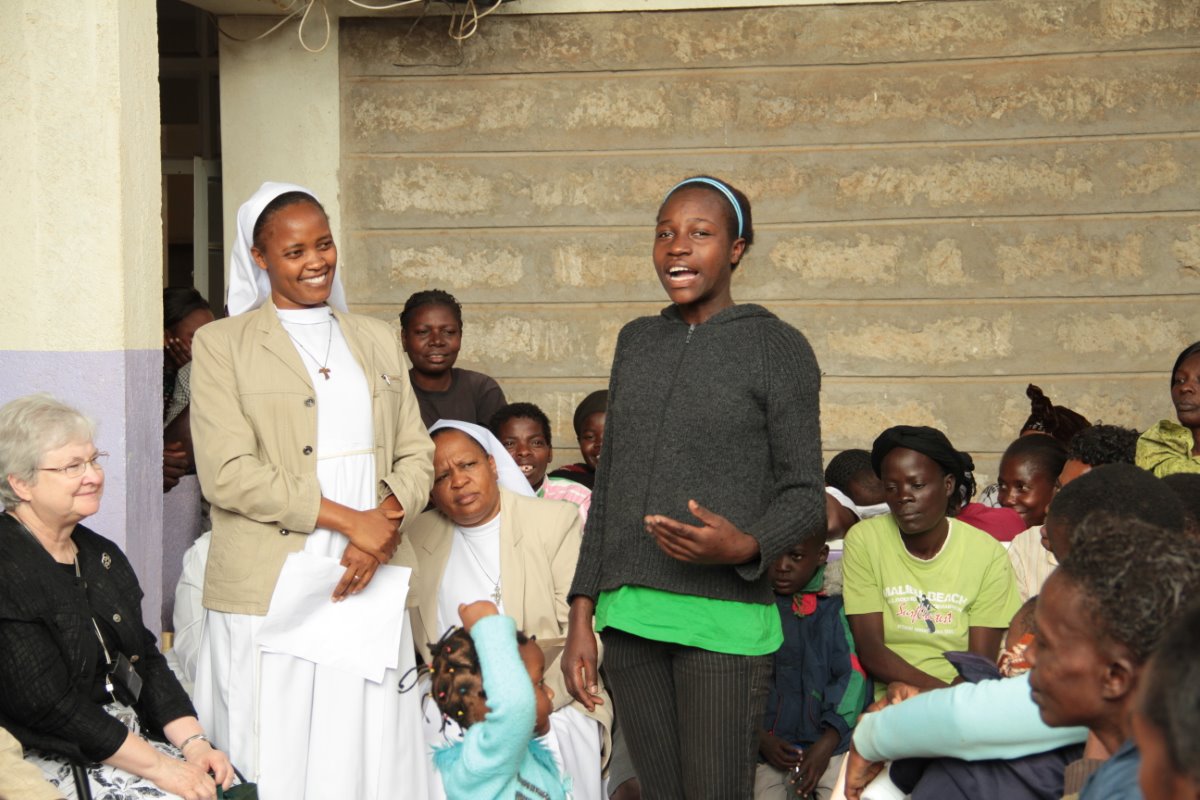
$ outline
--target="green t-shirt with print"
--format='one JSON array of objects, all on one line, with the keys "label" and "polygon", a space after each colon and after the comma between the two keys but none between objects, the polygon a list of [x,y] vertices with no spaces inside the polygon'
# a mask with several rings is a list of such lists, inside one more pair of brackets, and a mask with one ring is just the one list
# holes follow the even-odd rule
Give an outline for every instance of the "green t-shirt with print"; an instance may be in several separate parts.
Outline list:
[{"label": "green t-shirt with print", "polygon": [[[908,663],[926,673],[950,683],[957,675],[955,668],[943,657],[943,652],[968,650],[969,627],[1007,628],[1021,603],[1012,567],[1003,546],[985,532],[952,518],[946,541],[934,559],[921,560],[907,551],[893,516],[889,514],[859,522],[846,534],[843,555],[845,612],[849,615],[882,612],[885,645]],[[877,681],[876,699],[886,693],[886,685]]]}]

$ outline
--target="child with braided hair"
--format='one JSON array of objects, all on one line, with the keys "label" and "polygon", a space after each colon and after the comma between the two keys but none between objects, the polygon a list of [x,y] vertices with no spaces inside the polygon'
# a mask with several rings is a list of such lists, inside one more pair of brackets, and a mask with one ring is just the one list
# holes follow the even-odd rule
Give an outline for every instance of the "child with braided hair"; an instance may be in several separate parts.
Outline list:
[{"label": "child with braided hair", "polygon": [[565,799],[567,790],[551,752],[533,737],[549,733],[553,692],[544,682],[545,657],[536,641],[517,631],[514,619],[500,615],[496,606],[486,600],[458,606],[463,627],[452,630],[431,648],[431,694],[445,720],[453,720],[465,731],[462,741],[435,750],[434,762],[441,775],[447,798],[483,798],[501,800],[523,796]]}]

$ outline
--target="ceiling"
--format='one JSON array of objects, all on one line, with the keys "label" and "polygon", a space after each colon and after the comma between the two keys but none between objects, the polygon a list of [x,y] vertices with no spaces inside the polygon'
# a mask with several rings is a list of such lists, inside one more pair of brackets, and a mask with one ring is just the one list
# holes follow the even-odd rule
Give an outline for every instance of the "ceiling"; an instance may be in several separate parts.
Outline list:
[{"label": "ceiling", "polygon": [[[509,0],[496,12],[503,14],[533,14],[638,11],[809,5],[831,5],[844,3],[877,2],[877,0]],[[281,16],[302,7],[307,0],[184,0],[192,5],[218,15],[260,15]],[[422,3],[389,10],[367,10],[346,0],[324,0],[330,14],[339,17],[382,15],[387,16],[407,16],[422,13]],[[452,6],[443,0],[428,0],[428,14],[447,14],[453,9],[461,12],[465,0],[456,0]],[[384,6],[390,4],[390,0],[359,0],[366,5]],[[475,0],[480,14],[490,6],[491,0]]]}]

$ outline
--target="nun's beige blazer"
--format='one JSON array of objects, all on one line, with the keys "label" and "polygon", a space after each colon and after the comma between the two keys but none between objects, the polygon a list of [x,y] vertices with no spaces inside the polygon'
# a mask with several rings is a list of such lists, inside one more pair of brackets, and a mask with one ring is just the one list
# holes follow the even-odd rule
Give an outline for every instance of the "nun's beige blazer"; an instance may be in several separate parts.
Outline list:
[{"label": "nun's beige blazer", "polygon": [[[222,612],[264,615],[287,554],[303,550],[307,534],[315,529],[321,497],[317,477],[317,413],[315,389],[295,347],[279,321],[275,306],[269,301],[256,310],[206,325],[197,331],[193,344],[191,421],[197,470],[203,492],[212,506],[213,537],[204,581],[203,606]],[[427,504],[432,481],[432,444],[421,421],[418,404],[408,379],[408,366],[391,327],[381,320],[333,311],[351,351],[365,373],[371,395],[376,450],[377,500],[394,494],[406,512],[402,533]],[[403,537],[397,555],[403,563],[413,562],[410,546]]]}]

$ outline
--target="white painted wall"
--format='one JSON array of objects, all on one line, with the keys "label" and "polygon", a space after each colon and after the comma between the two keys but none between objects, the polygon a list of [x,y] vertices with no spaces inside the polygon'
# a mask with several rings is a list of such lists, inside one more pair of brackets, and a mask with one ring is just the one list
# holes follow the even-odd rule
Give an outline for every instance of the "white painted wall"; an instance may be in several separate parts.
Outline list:
[{"label": "white painted wall", "polygon": [[[293,28],[255,42],[238,42],[222,36],[219,50],[225,262],[228,275],[229,250],[235,240],[237,209],[266,180],[293,182],[311,189],[324,205],[330,217],[335,240],[339,239],[340,207],[338,194],[339,132],[338,42],[335,30],[325,51],[313,55],[298,45]],[[253,37],[269,27],[270,18],[221,19],[222,29],[239,37]]]}]

